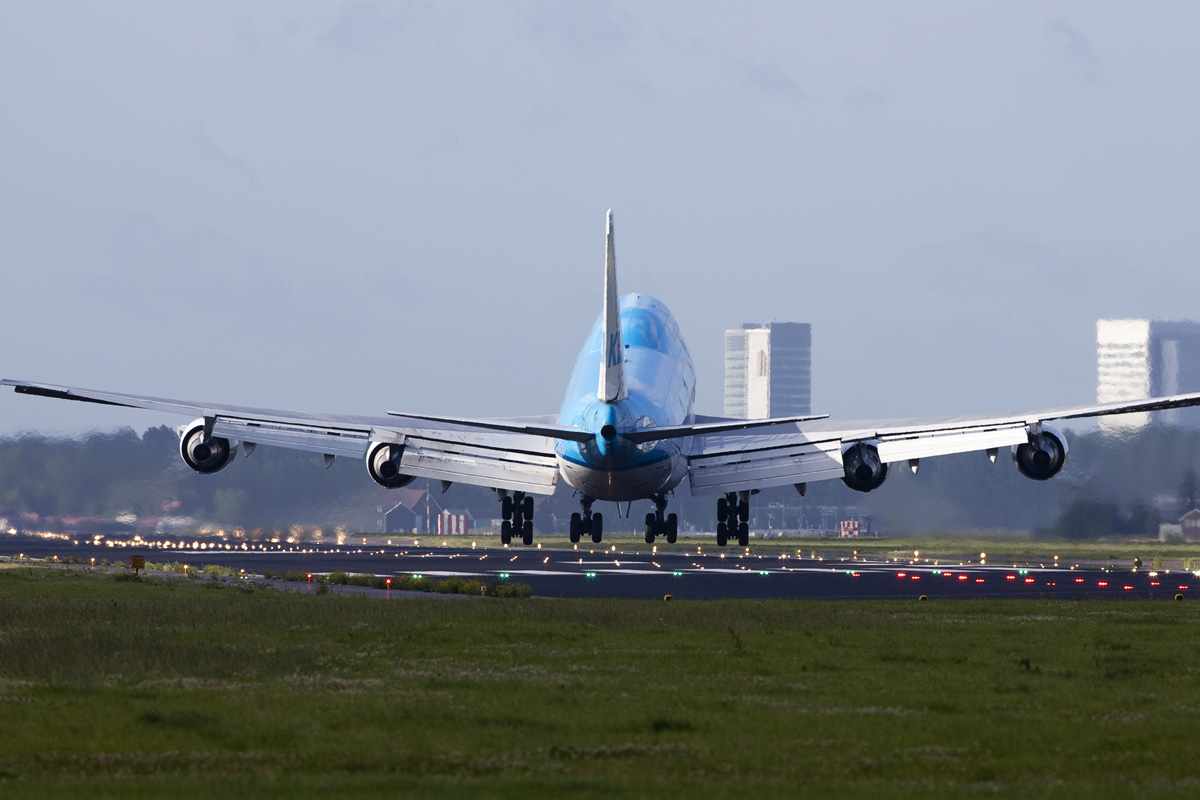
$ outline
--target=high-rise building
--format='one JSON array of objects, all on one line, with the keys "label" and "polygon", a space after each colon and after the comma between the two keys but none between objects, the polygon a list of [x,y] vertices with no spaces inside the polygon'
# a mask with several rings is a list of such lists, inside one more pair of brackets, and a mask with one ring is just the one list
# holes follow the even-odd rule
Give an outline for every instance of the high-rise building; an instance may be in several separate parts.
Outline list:
[{"label": "high-rise building", "polygon": [[[1133,319],[1102,319],[1097,321],[1097,402],[1105,403],[1200,391],[1200,322]],[[1134,431],[1150,423],[1152,415],[1147,412],[1101,417],[1100,424],[1103,429],[1111,432]],[[1176,409],[1154,415],[1155,422],[1200,427],[1200,415],[1193,409]]]},{"label": "high-rise building", "polygon": [[810,323],[773,322],[769,323],[744,323],[741,328],[725,330],[724,342],[724,414],[729,417],[746,418],[760,418],[810,414],[812,405],[811,354],[812,336]]}]

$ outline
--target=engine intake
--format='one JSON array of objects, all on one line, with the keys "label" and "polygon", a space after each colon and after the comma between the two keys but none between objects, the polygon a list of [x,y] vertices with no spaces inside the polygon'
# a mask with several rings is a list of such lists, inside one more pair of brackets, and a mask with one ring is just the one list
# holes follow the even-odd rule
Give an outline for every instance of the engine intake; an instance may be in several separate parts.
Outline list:
[{"label": "engine intake", "polygon": [[238,449],[237,443],[223,437],[210,436],[206,441],[204,436],[205,424],[204,419],[198,419],[189,424],[180,435],[180,456],[188,467],[201,474],[213,474],[225,468],[235,459]]},{"label": "engine intake", "polygon": [[402,488],[414,480],[415,476],[402,474],[399,469],[404,449],[403,445],[399,445],[384,443],[376,443],[367,451],[366,462],[367,470],[374,481],[385,488],[391,489]]},{"label": "engine intake", "polygon": [[869,492],[880,487],[886,479],[889,466],[880,460],[877,448],[873,445],[861,442],[843,451],[844,483],[851,489],[862,492]]},{"label": "engine intake", "polygon": [[1057,475],[1065,464],[1068,451],[1065,438],[1060,432],[1043,428],[1040,433],[1030,435],[1030,442],[1012,448],[1013,458],[1019,471],[1028,478],[1041,481],[1047,480]]}]

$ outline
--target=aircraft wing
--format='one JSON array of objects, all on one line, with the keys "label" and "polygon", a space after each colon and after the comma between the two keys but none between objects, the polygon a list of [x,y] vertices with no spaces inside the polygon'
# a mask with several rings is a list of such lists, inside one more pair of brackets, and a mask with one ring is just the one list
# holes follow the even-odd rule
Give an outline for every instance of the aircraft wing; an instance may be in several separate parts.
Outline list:
[{"label": "aircraft wing", "polygon": [[553,435],[570,433],[538,420],[437,421],[425,419],[321,414],[258,408],[200,401],[186,401],[42,383],[5,379],[0,386],[10,386],[20,394],[161,412],[193,418],[203,417],[211,435],[247,443],[306,451],[328,456],[364,459],[371,442],[384,442],[405,445],[399,468],[405,475],[538,494],[553,495],[558,474]]},{"label": "aircraft wing", "polygon": [[1026,443],[1042,423],[1127,413],[1144,412],[1200,405],[1200,392],[1118,403],[1039,411],[989,418],[968,418],[925,421],[823,422],[774,426],[766,432],[762,429],[694,436],[689,453],[689,478],[693,494],[741,491],[805,483],[844,477],[842,453],[858,441],[875,445],[881,462],[892,463],[974,451],[987,451]]}]

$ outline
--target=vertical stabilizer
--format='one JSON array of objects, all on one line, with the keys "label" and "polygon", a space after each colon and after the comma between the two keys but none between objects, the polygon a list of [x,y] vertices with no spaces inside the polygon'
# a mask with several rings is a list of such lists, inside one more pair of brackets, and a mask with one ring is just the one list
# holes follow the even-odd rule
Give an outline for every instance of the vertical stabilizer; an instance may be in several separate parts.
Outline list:
[{"label": "vertical stabilizer", "polygon": [[623,348],[620,327],[618,289],[617,285],[612,210],[607,211],[606,229],[604,299],[603,324],[598,399],[608,404],[625,398],[625,388],[623,378]]}]

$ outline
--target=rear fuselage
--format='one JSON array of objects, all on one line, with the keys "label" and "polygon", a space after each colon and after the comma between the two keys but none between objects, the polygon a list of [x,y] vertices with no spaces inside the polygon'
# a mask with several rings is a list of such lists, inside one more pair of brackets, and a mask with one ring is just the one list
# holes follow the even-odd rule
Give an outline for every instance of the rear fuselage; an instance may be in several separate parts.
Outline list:
[{"label": "rear fuselage", "polygon": [[695,392],[695,373],[692,359],[681,337],[677,322],[663,303],[648,295],[630,294],[620,298],[620,318],[625,396],[613,402],[600,401],[597,391],[603,353],[602,319],[597,320],[578,357],[560,409],[559,423],[594,432],[594,438],[587,442],[561,441],[556,448],[562,479],[579,492],[594,499],[613,501],[642,499],[670,491],[686,476],[685,438],[634,444],[620,437],[621,432],[692,423]]}]

